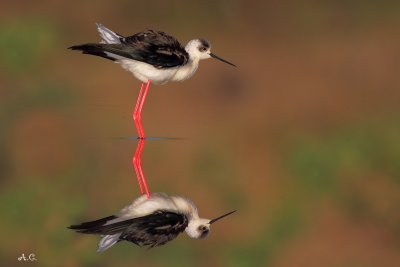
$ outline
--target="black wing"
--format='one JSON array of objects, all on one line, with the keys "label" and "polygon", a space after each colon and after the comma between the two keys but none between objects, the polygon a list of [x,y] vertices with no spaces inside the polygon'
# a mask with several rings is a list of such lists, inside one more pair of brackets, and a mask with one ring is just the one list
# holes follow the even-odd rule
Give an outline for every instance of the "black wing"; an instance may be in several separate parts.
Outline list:
[{"label": "black wing", "polygon": [[159,69],[175,67],[186,64],[189,59],[189,55],[179,42],[173,37],[163,32],[148,30],[125,38],[121,38],[121,44],[88,44],[73,46],[69,49],[75,50],[79,50],[86,54],[90,54],[103,57],[108,59],[115,60],[120,59],[120,57],[131,59],[147,63]]},{"label": "black wing", "polygon": [[189,59],[189,55],[179,42],[173,37],[162,31],[147,30],[125,38],[121,39],[121,43],[128,45],[130,47],[134,48],[134,59],[148,63],[158,68],[168,68],[186,64]]},{"label": "black wing", "polygon": [[162,245],[174,239],[188,227],[188,220],[186,216],[182,214],[166,211],[157,211],[151,214],[141,217],[126,220],[106,225],[108,221],[118,217],[111,216],[98,220],[70,226],[69,228],[75,230],[80,233],[91,234],[111,235],[121,233],[119,239],[129,241],[141,246],[146,246],[153,247]]},{"label": "black wing", "polygon": [[99,229],[106,224],[110,220],[118,218],[118,217],[117,217],[113,215],[93,221],[85,222],[80,224],[74,225],[69,226],[68,228],[76,231],[81,233],[96,234]]},{"label": "black wing", "polygon": [[164,211],[158,211],[158,212],[142,217],[134,219],[133,218],[134,222],[121,234],[120,239],[132,242],[140,246],[145,246],[154,247],[162,245],[174,239],[181,233],[185,230],[188,225],[188,220],[185,215],[172,212]]}]

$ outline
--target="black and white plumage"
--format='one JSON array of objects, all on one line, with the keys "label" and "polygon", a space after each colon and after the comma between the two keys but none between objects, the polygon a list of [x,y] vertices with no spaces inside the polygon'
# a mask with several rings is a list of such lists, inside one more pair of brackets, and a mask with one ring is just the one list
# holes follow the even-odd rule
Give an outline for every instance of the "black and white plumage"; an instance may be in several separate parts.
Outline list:
[{"label": "black and white plumage", "polygon": [[169,196],[164,193],[153,193],[149,199],[145,194],[138,198],[130,205],[122,209],[118,215],[114,215],[93,221],[70,226],[69,228],[80,233],[91,234],[98,234],[103,236],[99,243],[98,251],[101,252],[109,248],[120,241],[128,241],[140,246],[154,247],[163,245],[168,242],[174,239],[184,231],[192,238],[201,239],[206,237],[209,233],[211,224],[226,216],[230,215],[233,211],[212,220],[200,218],[196,207],[192,201],[180,196]]},{"label": "black and white plumage", "polygon": [[200,60],[212,57],[234,66],[235,65],[211,53],[211,45],[207,40],[201,39],[196,39],[192,40],[184,47],[173,37],[164,32],[151,30],[140,32],[128,37],[124,37],[114,32],[100,24],[96,25],[102,39],[101,43],[91,43],[73,46],[69,49],[82,51],[82,53],[94,55],[109,59],[119,64],[125,69],[131,72],[136,78],[145,83],[149,81],[156,84],[163,84],[172,81],[182,81],[188,79],[194,74],[198,67]]}]

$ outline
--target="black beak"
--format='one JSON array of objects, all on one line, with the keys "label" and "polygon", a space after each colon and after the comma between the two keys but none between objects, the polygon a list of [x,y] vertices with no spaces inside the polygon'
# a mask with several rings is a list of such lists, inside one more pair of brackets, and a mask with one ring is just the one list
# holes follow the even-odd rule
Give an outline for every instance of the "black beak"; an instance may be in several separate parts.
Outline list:
[{"label": "black beak", "polygon": [[209,224],[215,223],[217,221],[237,211],[235,210],[233,211],[232,211],[216,218],[211,220],[210,220]]},{"label": "black beak", "polygon": [[232,63],[225,60],[219,57],[212,53],[210,53],[210,55],[211,57],[221,61],[235,67],[238,67]]}]

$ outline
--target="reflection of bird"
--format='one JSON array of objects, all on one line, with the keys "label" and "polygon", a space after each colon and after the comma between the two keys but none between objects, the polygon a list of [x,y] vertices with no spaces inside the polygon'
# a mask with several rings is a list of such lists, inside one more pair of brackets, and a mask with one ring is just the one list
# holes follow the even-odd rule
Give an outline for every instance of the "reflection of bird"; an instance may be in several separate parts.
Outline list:
[{"label": "reflection of bird", "polygon": [[163,32],[151,30],[143,31],[128,37],[124,37],[112,31],[100,24],[96,24],[102,39],[101,43],[91,43],[73,46],[69,49],[82,51],[82,53],[94,55],[106,58],[114,61],[133,74],[138,79],[142,81],[142,85],[135,111],[133,115],[140,138],[144,138],[144,133],[141,124],[141,113],[150,83],[160,84],[164,84],[170,81],[182,81],[188,79],[194,74],[198,67],[200,60],[212,57],[235,67],[235,65],[211,53],[211,47],[209,42],[204,39],[196,39],[192,40],[184,47],[173,37]]},{"label": "reflection of bird", "polygon": [[177,196],[169,196],[164,193],[152,193],[150,199],[143,195],[135,200],[132,204],[122,209],[119,214],[106,217],[98,220],[70,226],[69,228],[75,230],[80,233],[91,234],[98,234],[104,236],[99,243],[98,251],[101,252],[109,248],[118,242],[124,240],[132,242],[140,246],[154,247],[163,245],[168,242],[174,239],[185,230],[188,235],[192,238],[201,239],[206,237],[209,233],[211,224],[236,211],[233,211],[212,220],[200,218],[196,207],[190,200],[183,197]]}]

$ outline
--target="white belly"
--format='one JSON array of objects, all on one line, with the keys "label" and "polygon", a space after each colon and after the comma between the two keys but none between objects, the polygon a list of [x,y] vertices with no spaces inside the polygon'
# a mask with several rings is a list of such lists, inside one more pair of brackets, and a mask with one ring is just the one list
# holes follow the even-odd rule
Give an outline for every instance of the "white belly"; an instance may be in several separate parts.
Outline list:
[{"label": "white belly", "polygon": [[149,64],[142,62],[134,60],[128,59],[123,58],[116,61],[118,63],[125,69],[133,74],[136,78],[145,83],[149,80],[155,84],[164,84],[170,81],[182,81],[187,79],[193,76],[196,71],[198,67],[198,61],[189,61],[186,65],[177,67],[162,69],[158,69]]},{"label": "white belly", "polygon": [[134,60],[128,59],[122,59],[115,61],[118,63],[125,69],[133,74],[136,78],[145,83],[149,80],[154,84],[164,84],[171,80],[174,76],[178,69],[179,68],[158,69],[149,64],[142,62]]},{"label": "white belly", "polygon": [[127,219],[128,218],[134,218],[144,216],[152,213],[158,210],[166,210],[176,212],[180,211],[172,198],[167,195],[163,193],[152,193],[149,199],[145,194],[135,200],[132,204],[127,206],[120,211],[118,218],[114,219],[109,222],[115,222]]}]

